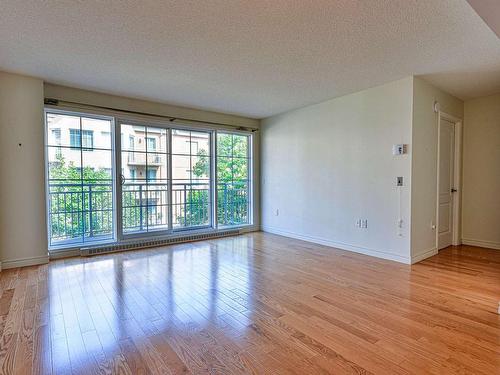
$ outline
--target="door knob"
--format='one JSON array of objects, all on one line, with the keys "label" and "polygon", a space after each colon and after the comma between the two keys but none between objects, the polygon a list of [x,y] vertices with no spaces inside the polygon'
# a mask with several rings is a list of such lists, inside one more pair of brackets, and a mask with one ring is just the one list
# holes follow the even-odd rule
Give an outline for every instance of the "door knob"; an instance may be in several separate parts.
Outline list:
[{"label": "door knob", "polygon": [[452,188],[451,191],[453,193],[457,192],[457,189]]}]

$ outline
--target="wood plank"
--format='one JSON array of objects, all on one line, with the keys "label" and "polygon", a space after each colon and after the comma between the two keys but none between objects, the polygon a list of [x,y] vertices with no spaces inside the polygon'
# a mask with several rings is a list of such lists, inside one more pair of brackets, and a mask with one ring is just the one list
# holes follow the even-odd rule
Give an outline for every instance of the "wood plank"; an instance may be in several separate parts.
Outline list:
[{"label": "wood plank", "polygon": [[428,374],[459,373],[490,374],[499,373],[500,343],[500,319],[496,312],[500,296],[500,252],[468,246],[450,247],[416,265],[410,266],[283,237],[258,232],[239,236],[93,257],[57,260],[46,265],[7,270],[0,273],[0,374],[185,374],[210,373],[233,374]]}]

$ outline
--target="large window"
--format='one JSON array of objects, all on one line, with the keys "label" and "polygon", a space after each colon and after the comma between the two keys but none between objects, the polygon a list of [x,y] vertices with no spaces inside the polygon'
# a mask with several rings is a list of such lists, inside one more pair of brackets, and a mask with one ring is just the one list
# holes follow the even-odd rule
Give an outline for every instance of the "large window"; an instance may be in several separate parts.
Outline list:
[{"label": "large window", "polygon": [[251,223],[251,135],[247,133],[185,128],[177,127],[173,124],[155,124],[144,122],[122,122],[109,117],[48,110],[46,111],[47,143],[47,171],[49,238],[51,247],[81,246],[86,243],[119,241],[132,237],[167,235],[182,231],[247,225]]},{"label": "large window", "polygon": [[113,238],[113,200],[112,155],[112,145],[109,137],[107,142],[103,141],[100,148],[93,148],[93,135],[95,130],[98,135],[103,131],[111,132],[112,128],[112,120],[107,118],[90,117],[55,113],[47,113],[46,118],[48,133],[53,137],[47,137],[49,238],[51,246],[68,243],[83,243],[98,240],[107,240]]}]

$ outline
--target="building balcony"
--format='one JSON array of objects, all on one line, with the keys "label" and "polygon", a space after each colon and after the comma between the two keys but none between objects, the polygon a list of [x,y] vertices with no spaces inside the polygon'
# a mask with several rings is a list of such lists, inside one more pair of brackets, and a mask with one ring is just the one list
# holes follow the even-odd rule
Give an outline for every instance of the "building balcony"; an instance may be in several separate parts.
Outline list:
[{"label": "building balcony", "polygon": [[146,160],[149,166],[161,166],[163,162],[161,157],[159,155],[149,154],[134,152],[129,152],[128,155],[127,160],[127,164],[133,166],[145,166],[146,164]]}]

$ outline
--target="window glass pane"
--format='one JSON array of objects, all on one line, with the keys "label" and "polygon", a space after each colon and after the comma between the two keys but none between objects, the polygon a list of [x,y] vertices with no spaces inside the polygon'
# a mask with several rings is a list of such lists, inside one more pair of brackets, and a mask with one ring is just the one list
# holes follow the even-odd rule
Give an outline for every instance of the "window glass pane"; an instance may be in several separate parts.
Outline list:
[{"label": "window glass pane", "polygon": [[[67,147],[71,146],[70,139],[70,129],[76,130],[80,130],[80,118],[77,116],[73,116],[51,113],[47,113],[46,117],[47,133],[47,145],[58,145]],[[79,141],[75,141],[77,142],[77,147],[79,147]]]},{"label": "window glass pane", "polygon": [[122,187],[122,228],[124,233],[134,232],[147,230],[147,208],[146,204],[147,200],[147,191],[145,182],[126,182]]},{"label": "window glass pane", "polygon": [[248,156],[248,136],[244,135],[233,135],[233,156],[236,157],[240,157],[247,158]]},{"label": "window glass pane", "polygon": [[188,182],[190,181],[191,161],[190,156],[172,155],[172,177],[174,181],[181,181]]},{"label": "window glass pane", "polygon": [[157,178],[157,168],[152,168],[148,167],[147,172],[147,180],[150,181],[155,181]]},{"label": "window glass pane", "polygon": [[249,166],[248,163],[248,159],[244,158],[232,158],[231,160],[232,176],[232,180],[235,181],[247,180],[248,178],[248,170]]},{"label": "window glass pane", "polygon": [[232,146],[232,134],[222,133],[219,132],[217,136],[217,155],[218,157],[227,156],[232,156],[233,151]]},{"label": "window glass pane", "polygon": [[64,182],[78,183],[81,179],[81,155],[80,150],[74,150],[70,148],[49,146],[47,148],[47,157],[49,182],[60,181]]},{"label": "window glass pane", "polygon": [[120,124],[121,142],[121,147],[122,151],[146,151],[146,127],[139,125],[134,125]]},{"label": "window glass pane", "polygon": [[73,148],[80,148],[81,146],[81,134],[80,129],[69,129],[70,135],[70,146]]},{"label": "window glass pane", "polygon": [[191,150],[190,154],[193,155],[207,156],[210,155],[210,139],[208,133],[196,132],[191,132]]},{"label": "window glass pane", "polygon": [[172,148],[173,152],[172,159],[172,201],[173,223],[174,228],[184,228],[204,226],[210,225],[211,196],[210,193],[210,133],[197,131],[176,130],[172,130]]},{"label": "window glass pane", "polygon": [[218,224],[223,227],[241,225],[250,223],[249,209],[250,207],[249,174],[250,160],[248,151],[250,140],[249,136],[237,134],[223,133],[219,132],[217,136],[217,150],[221,153],[217,155],[217,212]]},{"label": "window glass pane", "polygon": [[190,139],[190,131],[178,130],[174,129],[172,132],[172,154],[190,155],[190,150],[191,146]]},{"label": "window glass pane", "polygon": [[192,170],[191,171],[191,177],[193,181],[202,180],[208,180],[210,176],[210,157],[206,156],[192,156],[191,159]]},{"label": "window glass pane", "polygon": [[[82,117],[81,120],[82,126],[82,130],[94,133],[98,132],[101,133],[106,133],[110,134],[112,129],[111,128],[111,121],[107,119],[103,119],[86,117]],[[107,144],[103,144],[104,148],[111,148],[111,143],[109,139]]]},{"label": "window glass pane", "polygon": [[113,179],[112,168],[112,151],[100,150],[95,150],[91,151],[89,150],[83,149],[82,155],[83,165],[83,179],[89,181],[109,181]]},{"label": "window glass pane", "polygon": [[168,132],[166,129],[154,127],[147,127],[147,136],[148,140],[147,147],[147,151],[150,152],[167,153],[168,137]]},{"label": "window glass pane", "polygon": [[82,130],[81,138],[82,148],[91,150],[94,146],[94,132],[91,130]]},{"label": "window glass pane", "polygon": [[150,152],[154,152],[157,150],[156,143],[157,139],[153,137],[148,136],[146,139],[147,143],[146,142],[147,147],[147,151]]},{"label": "window glass pane", "polygon": [[147,155],[147,162],[148,170],[155,170],[157,178],[164,179],[168,178],[167,177],[167,154],[149,153]]}]

